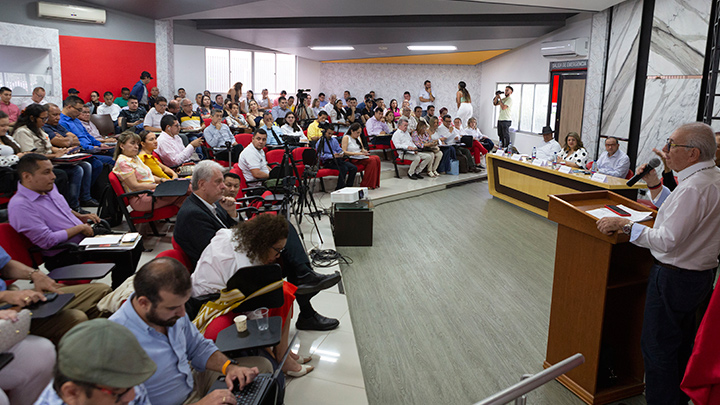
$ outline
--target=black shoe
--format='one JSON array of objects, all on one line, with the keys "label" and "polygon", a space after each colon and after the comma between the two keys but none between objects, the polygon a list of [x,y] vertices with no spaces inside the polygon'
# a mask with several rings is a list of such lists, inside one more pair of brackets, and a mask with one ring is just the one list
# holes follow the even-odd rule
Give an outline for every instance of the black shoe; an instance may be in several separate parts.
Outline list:
[{"label": "black shoe", "polygon": [[336,271],[335,273],[328,275],[324,275],[313,272],[298,280],[293,280],[298,282],[296,294],[299,295],[303,295],[315,293],[331,287],[335,285],[340,281],[341,277],[340,273]]},{"label": "black shoe", "polygon": [[418,180],[418,177],[414,174],[409,174],[408,177],[412,180]]},{"label": "black shoe", "polygon": [[90,212],[80,207],[76,207],[78,208],[72,209],[77,212],[82,215],[89,214],[90,214]]},{"label": "black shoe", "polygon": [[99,207],[99,202],[96,200],[92,198],[90,200],[82,201],[80,201],[80,205],[83,207]]},{"label": "black shoe", "polygon": [[485,168],[485,166],[481,164],[478,164],[475,166],[479,169],[484,170]]},{"label": "black shoe", "polygon": [[306,330],[327,331],[335,329],[339,326],[339,320],[325,317],[316,312],[312,317],[308,318],[303,318],[302,315],[299,316],[295,326],[299,330]]},{"label": "black shoe", "polygon": [[418,173],[415,174],[415,175],[417,179],[423,179],[425,178]]}]

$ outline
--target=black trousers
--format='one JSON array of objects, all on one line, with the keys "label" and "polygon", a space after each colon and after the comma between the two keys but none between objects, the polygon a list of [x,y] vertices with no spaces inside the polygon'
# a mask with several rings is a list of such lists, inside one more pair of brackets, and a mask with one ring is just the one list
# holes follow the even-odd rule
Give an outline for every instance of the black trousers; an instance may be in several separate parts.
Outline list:
[{"label": "black trousers", "polygon": [[347,185],[354,186],[355,177],[357,172],[357,167],[351,163],[340,158],[341,159],[332,159],[323,161],[323,167],[338,170],[339,172],[338,180],[336,190],[342,189]]},{"label": "black trousers", "polygon": [[500,141],[501,147],[507,147],[510,143],[509,128],[511,124],[511,121],[507,120],[500,121],[500,119],[497,123],[497,128],[498,136]]},{"label": "black trousers", "polygon": [[73,264],[78,264],[89,261],[108,263],[115,263],[116,266],[111,275],[112,279],[112,288],[115,289],[121,285],[126,279],[135,273],[139,261],[144,248],[142,241],[133,249],[124,251],[65,251],[53,256],[48,256],[44,258],[46,267],[49,270]]},{"label": "black trousers", "polygon": [[[282,268],[283,275],[291,283],[297,285],[305,284],[305,279],[314,274],[304,247],[300,238],[294,226],[289,223],[289,231],[285,249],[281,255],[280,263]],[[296,295],[296,301],[300,309],[300,315],[306,318],[314,315],[315,311],[310,303],[311,298],[317,294],[307,294],[305,295]]]},{"label": "black trousers", "polygon": [[[233,163],[237,163],[239,159],[239,156],[243,149],[243,146],[239,144],[232,146],[230,155]],[[225,150],[218,152],[214,153],[215,160],[228,161],[228,152],[226,148]]]}]

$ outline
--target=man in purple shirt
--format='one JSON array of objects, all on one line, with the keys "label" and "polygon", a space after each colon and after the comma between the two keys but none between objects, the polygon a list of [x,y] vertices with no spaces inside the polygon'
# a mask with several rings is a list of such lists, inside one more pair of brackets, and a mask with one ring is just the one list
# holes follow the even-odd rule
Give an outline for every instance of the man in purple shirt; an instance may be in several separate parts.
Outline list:
[{"label": "man in purple shirt", "polygon": [[366,123],[366,128],[368,136],[370,139],[370,143],[376,145],[390,145],[390,140],[392,132],[388,125],[382,121],[383,112],[382,108],[379,107],[374,110],[374,116],[368,119]]},{"label": "man in purple shirt", "polygon": [[44,250],[46,268],[50,270],[62,266],[90,261],[109,262],[117,263],[112,275],[112,287],[116,288],[128,277],[134,273],[143,250],[141,242],[131,251],[97,251],[47,250],[61,243],[67,242],[78,243],[87,236],[94,236],[93,228],[89,223],[99,224],[100,218],[94,214],[80,214],[72,210],[54,186],[55,175],[51,161],[43,155],[31,153],[20,158],[16,168],[20,181],[17,192],[11,199],[8,205],[9,222],[14,229],[24,235],[34,244]]}]

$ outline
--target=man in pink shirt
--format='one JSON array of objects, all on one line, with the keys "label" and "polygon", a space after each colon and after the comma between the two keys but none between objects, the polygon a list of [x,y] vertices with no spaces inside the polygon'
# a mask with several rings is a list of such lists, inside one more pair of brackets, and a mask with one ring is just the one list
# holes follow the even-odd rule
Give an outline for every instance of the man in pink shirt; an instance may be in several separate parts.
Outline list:
[{"label": "man in pink shirt", "polygon": [[7,87],[0,87],[0,111],[5,112],[8,116],[10,121],[10,125],[13,126],[18,119],[20,112],[20,108],[16,105],[11,103],[12,94],[12,90]]},{"label": "man in pink shirt", "polygon": [[177,118],[172,115],[165,115],[161,120],[161,125],[163,132],[157,137],[158,146],[156,152],[164,164],[171,167],[179,166],[186,162],[190,161],[195,148],[199,147],[202,143],[204,138],[201,136],[191,141],[186,147],[179,135],[180,127]]}]

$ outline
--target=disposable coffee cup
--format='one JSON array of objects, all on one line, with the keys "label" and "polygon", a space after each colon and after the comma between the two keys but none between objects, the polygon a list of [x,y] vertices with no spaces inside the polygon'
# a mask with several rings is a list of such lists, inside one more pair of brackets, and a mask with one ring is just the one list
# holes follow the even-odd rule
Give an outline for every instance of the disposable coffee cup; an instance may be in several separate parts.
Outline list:
[{"label": "disposable coffee cup", "polygon": [[247,316],[245,315],[240,315],[236,317],[235,316],[234,321],[235,325],[238,332],[245,332],[247,329]]}]

